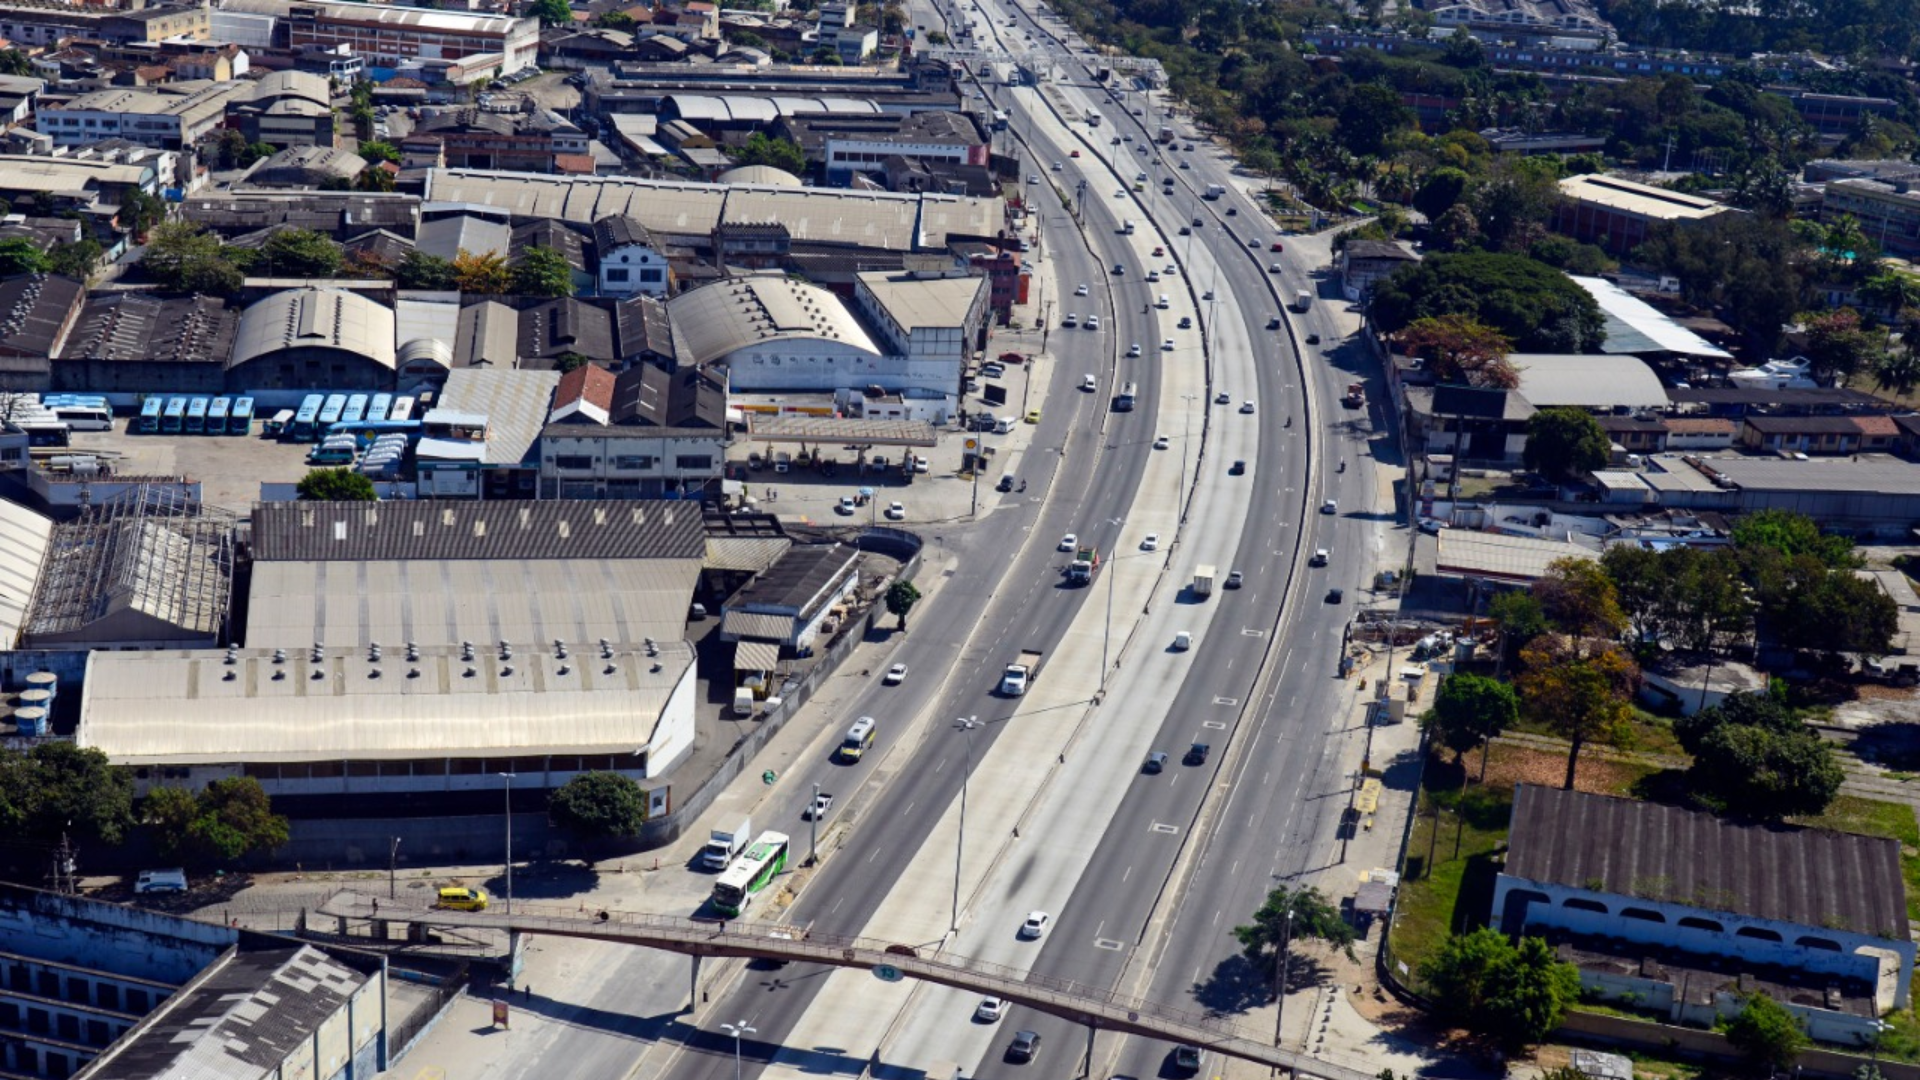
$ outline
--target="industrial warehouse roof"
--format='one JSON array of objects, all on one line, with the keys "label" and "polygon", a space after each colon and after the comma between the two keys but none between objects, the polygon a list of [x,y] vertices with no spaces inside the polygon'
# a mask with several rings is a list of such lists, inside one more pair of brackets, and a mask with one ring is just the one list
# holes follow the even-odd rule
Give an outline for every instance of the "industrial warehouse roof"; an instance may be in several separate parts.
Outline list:
[{"label": "industrial warehouse roof", "polygon": [[1598,553],[1573,543],[1459,529],[1446,529],[1439,532],[1436,567],[1439,572],[1520,582],[1530,582],[1543,576],[1552,562],[1567,557],[1597,559]]},{"label": "industrial warehouse roof", "polygon": [[118,764],[283,762],[466,757],[535,753],[633,754],[651,743],[660,716],[694,662],[690,644],[662,639],[649,657],[646,646],[611,642],[609,658],[593,640],[571,642],[563,659],[548,641],[514,645],[504,659],[497,643],[475,643],[472,661],[464,660],[460,646],[420,647],[410,662],[402,642],[383,646],[378,660],[365,648],[322,648],[318,663],[308,647],[288,648],[277,663],[272,649],[236,650],[232,664],[223,650],[94,652],[89,657],[77,743],[103,751]]},{"label": "industrial warehouse roof", "polygon": [[435,412],[487,417],[486,441],[475,454],[465,453],[477,448],[462,446],[455,440],[423,439],[418,456],[431,459],[441,450],[456,450],[462,453],[440,455],[492,465],[517,465],[526,459],[546,419],[560,374],[556,371],[457,368],[449,373],[436,408],[425,417],[431,429]]},{"label": "industrial warehouse roof", "polygon": [[804,343],[811,340],[824,340],[878,357],[882,352],[838,296],[823,288],[778,274],[760,274],[727,279],[688,292],[668,302],[678,345],[683,346],[691,363],[697,366],[727,357],[738,350],[781,342]]},{"label": "industrial warehouse roof", "polygon": [[883,311],[906,331],[922,328],[958,328],[964,325],[977,300],[987,287],[987,279],[970,275],[929,279],[883,272],[858,274],[857,283],[871,294]]},{"label": "industrial warehouse roof", "polygon": [[1670,353],[1691,356],[1731,359],[1731,354],[1719,348],[1613,283],[1601,278],[1572,276],[1572,280],[1594,297],[1603,314],[1605,338],[1602,351],[1613,354]]},{"label": "industrial warehouse roof", "polygon": [[1515,788],[1512,835],[1504,873],[1527,880],[1812,926],[1827,927],[1904,942],[1910,937],[1898,841],[1825,830],[1739,824],[1710,814],[1659,804],[1523,784]]},{"label": "industrial warehouse roof", "polygon": [[662,100],[662,114],[689,122],[703,129],[712,124],[747,122],[762,125],[770,124],[781,116],[808,113],[825,113],[849,115],[875,115],[880,113],[881,105],[869,99],[838,97],[804,97],[785,95],[771,96],[672,94]]},{"label": "industrial warehouse roof", "polygon": [[[360,23],[474,34],[505,34],[516,24],[524,20],[507,16],[465,11],[452,11],[324,0],[301,0],[297,6],[319,8],[326,21]],[[222,10],[274,16],[285,20],[294,4],[287,0],[224,0]]]},{"label": "industrial warehouse roof", "polygon": [[938,443],[932,426],[924,421],[889,420],[791,415],[769,416],[752,414],[749,435],[753,441],[817,444],[832,443],[853,443],[871,446],[902,446],[931,447]]},{"label": "industrial warehouse roof", "polygon": [[253,511],[253,554],[258,563],[297,560],[630,559],[701,559],[705,552],[704,527],[699,506],[656,500],[497,500],[485,502],[261,503]]},{"label": "industrial warehouse roof", "polygon": [[27,612],[54,527],[52,520],[10,500],[0,500],[0,648],[11,649],[16,646],[19,632]]},{"label": "industrial warehouse roof", "polygon": [[339,289],[289,289],[260,299],[241,313],[230,367],[234,367],[283,349],[330,348],[363,356],[391,369],[395,366],[394,311],[360,294]]},{"label": "industrial warehouse roof", "polygon": [[1621,407],[1667,407],[1668,397],[1658,377],[1645,362],[1628,355],[1571,355],[1513,354],[1506,357],[1519,374],[1519,392],[1536,408],[1570,406],[1594,409]]},{"label": "industrial warehouse roof", "polygon": [[557,177],[468,169],[431,169],[427,180],[430,200],[470,203],[507,209],[516,219],[550,217],[585,225],[610,214],[630,214],[655,233],[705,236],[721,221],[783,222],[795,241],[848,244],[903,251],[942,246],[950,232],[983,237],[996,234],[1001,226],[998,200],[945,195],[721,185],[615,177]]},{"label": "industrial warehouse roof", "polygon": [[681,639],[704,552],[704,543],[695,556],[674,559],[524,558],[277,562],[254,565],[246,640],[254,646],[302,647],[318,642],[342,646],[511,642],[524,647],[543,646],[557,639],[577,642]]},{"label": "industrial warehouse roof", "polygon": [[[802,187],[803,183],[796,175],[775,167],[764,165],[747,165],[728,170],[716,178],[719,183],[731,185],[752,185],[786,187]],[[626,119],[626,114],[620,114],[619,119]]]},{"label": "industrial warehouse roof", "polygon": [[1590,174],[1561,179],[1558,184],[1561,196],[1637,217],[1660,221],[1688,221],[1702,219],[1726,211],[1728,207],[1712,200],[1609,176]]},{"label": "industrial warehouse roof", "polygon": [[194,296],[165,299],[147,293],[115,292],[90,294],[78,322],[58,354],[64,359],[226,364],[234,343],[237,321],[235,313],[216,297]]},{"label": "industrial warehouse roof", "polygon": [[760,624],[734,622],[744,615],[761,614],[748,610],[757,607],[810,619],[817,613],[827,594],[835,590],[849,574],[856,573],[860,554],[855,548],[835,543],[794,546],[773,566],[735,594],[728,602],[723,621],[723,629],[745,635],[766,638],[782,638],[791,632],[791,624],[778,632],[747,628]]},{"label": "industrial warehouse roof", "polygon": [[0,155],[0,190],[17,191],[36,191],[68,197],[91,197],[99,195],[102,187],[140,186],[153,179],[155,169],[149,164],[134,164],[84,159],[47,157],[38,155]]}]

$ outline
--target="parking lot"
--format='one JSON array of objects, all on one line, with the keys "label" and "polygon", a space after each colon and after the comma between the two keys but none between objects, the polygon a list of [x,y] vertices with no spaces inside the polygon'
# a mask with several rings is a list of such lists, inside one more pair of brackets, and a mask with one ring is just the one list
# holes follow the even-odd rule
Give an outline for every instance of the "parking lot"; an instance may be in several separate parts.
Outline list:
[{"label": "parking lot", "polygon": [[127,434],[127,419],[121,418],[112,432],[74,432],[69,453],[98,455],[115,476],[182,476],[202,482],[203,502],[245,514],[259,498],[262,482],[296,483],[307,474],[306,455],[311,445],[265,439],[256,434],[245,436],[182,434]]}]

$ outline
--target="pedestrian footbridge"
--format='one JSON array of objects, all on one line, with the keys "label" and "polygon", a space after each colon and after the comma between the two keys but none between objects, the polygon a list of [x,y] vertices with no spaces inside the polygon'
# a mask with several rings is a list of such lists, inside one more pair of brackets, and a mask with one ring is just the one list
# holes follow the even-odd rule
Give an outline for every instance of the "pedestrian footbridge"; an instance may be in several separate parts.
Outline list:
[{"label": "pedestrian footbridge", "polygon": [[886,978],[906,977],[1001,998],[1086,1026],[1203,1047],[1228,1056],[1327,1080],[1374,1080],[1374,1076],[1250,1037],[1233,1020],[1111,993],[1102,989],[945,953],[936,948],[805,931],[798,928],[759,922],[717,922],[661,915],[516,903],[511,915],[497,909],[484,912],[449,911],[342,890],[328,899],[318,912],[343,936],[364,936],[377,921],[457,931],[487,930],[581,938],[625,943],[686,954],[696,958],[732,957],[805,962],[871,970]]}]

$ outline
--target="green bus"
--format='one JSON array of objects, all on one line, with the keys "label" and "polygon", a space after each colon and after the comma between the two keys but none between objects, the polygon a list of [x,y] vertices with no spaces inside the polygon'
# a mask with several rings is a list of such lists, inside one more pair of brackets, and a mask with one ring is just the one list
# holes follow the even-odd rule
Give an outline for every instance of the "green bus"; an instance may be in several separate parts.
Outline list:
[{"label": "green bus", "polygon": [[789,836],[768,830],[751,843],[746,851],[723,873],[714,886],[712,897],[713,907],[724,915],[737,918],[749,905],[754,895],[765,889],[787,866],[789,851]]}]

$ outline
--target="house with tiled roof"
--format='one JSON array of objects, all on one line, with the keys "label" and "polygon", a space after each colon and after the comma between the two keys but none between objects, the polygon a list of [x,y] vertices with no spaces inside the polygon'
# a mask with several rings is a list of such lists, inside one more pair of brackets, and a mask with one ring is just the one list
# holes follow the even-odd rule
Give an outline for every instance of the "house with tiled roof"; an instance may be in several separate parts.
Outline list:
[{"label": "house with tiled roof", "polygon": [[616,378],[611,372],[597,365],[585,364],[563,375],[556,389],[553,406],[549,416],[549,424],[586,423],[605,425],[610,421],[615,390]]}]

